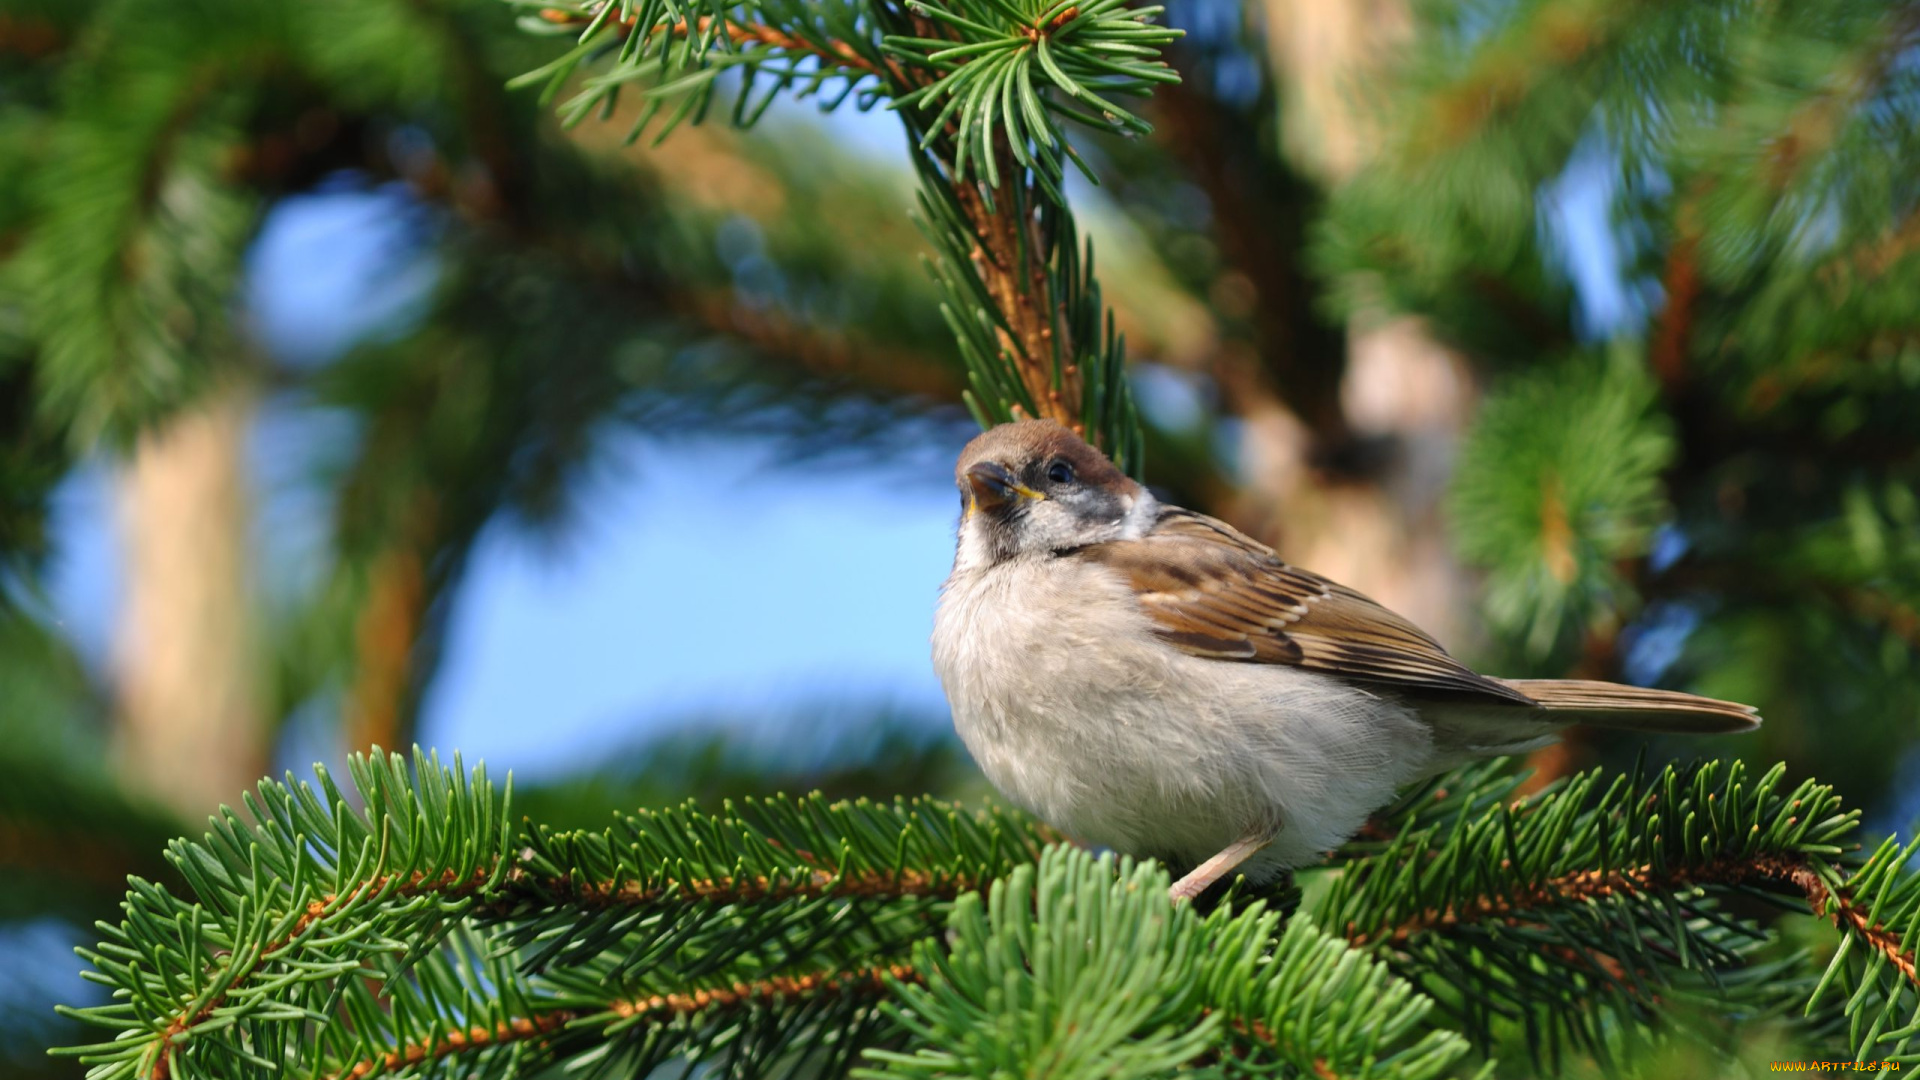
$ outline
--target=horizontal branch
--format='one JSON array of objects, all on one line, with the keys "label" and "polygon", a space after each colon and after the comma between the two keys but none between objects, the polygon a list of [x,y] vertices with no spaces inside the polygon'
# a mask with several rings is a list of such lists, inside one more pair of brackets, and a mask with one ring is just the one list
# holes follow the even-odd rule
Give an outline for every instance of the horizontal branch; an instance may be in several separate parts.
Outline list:
[{"label": "horizontal branch", "polygon": [[513,1043],[541,1040],[560,1030],[577,1016],[571,1010],[558,1010],[533,1017],[519,1017],[501,1021],[490,1027],[475,1026],[465,1030],[440,1033],[431,1042],[410,1044],[383,1054],[378,1061],[363,1061],[331,1074],[328,1080],[359,1080],[378,1071],[384,1073],[469,1052],[475,1052]]},{"label": "horizontal branch", "polygon": [[[787,51],[810,54],[832,64],[876,75],[888,75],[905,84],[900,72],[888,64],[888,71],[864,57],[848,42],[833,39],[824,45],[802,39],[765,24],[718,20],[718,24],[734,45],[758,44]],[[701,16],[690,25],[686,20],[656,26],[648,31],[649,37],[662,32],[674,37],[687,37],[690,31],[704,36],[717,26],[714,16]],[[562,25],[583,25],[592,23],[594,16],[553,8],[540,11],[540,17],[549,22]],[[622,28],[623,33],[632,33],[635,21],[615,16],[610,21]]]},{"label": "horizontal branch", "polygon": [[[511,893],[486,905],[485,915],[502,916],[528,900],[541,900],[555,896],[568,897],[588,908],[643,905],[669,901],[697,900],[721,904],[768,902],[799,898],[922,898],[951,899],[987,884],[964,875],[941,878],[915,870],[847,874],[820,868],[795,879],[777,880],[765,876],[712,878],[648,883],[632,880],[578,882],[554,877],[541,882],[544,894]],[[508,876],[510,881],[529,881],[516,871]]]},{"label": "horizontal branch", "polygon": [[1422,913],[1383,932],[1357,932],[1350,923],[1346,936],[1357,948],[1373,945],[1403,946],[1419,933],[1442,932],[1489,920],[1519,923],[1527,911],[1544,907],[1574,905],[1621,896],[1665,894],[1700,885],[1788,885],[1803,894],[1813,914],[1829,918],[1839,930],[1855,934],[1883,955],[1908,981],[1920,986],[1915,954],[1894,932],[1878,925],[1844,892],[1834,893],[1804,857],[1765,854],[1749,860],[1720,859],[1693,867],[1673,867],[1661,873],[1648,865],[1625,871],[1578,871],[1503,894],[1482,896],[1470,903]]},{"label": "horizontal branch", "polygon": [[919,984],[925,980],[911,965],[896,964],[841,972],[814,973],[801,976],[776,976],[750,982],[736,982],[731,986],[684,993],[671,993],[615,1002],[610,1010],[622,1018],[687,1015],[713,1008],[732,1008],[762,1004],[785,1004],[800,1000],[861,995],[882,996],[888,991],[889,981]]},{"label": "horizontal branch", "polygon": [[[796,976],[780,976],[687,993],[673,993],[613,1001],[605,1011],[621,1018],[687,1016],[713,1009],[729,1009],[851,996],[883,997],[892,982],[922,983],[922,977],[913,967],[900,964],[838,972],[822,972]],[[330,1074],[329,1080],[357,1080],[372,1075],[519,1042],[541,1041],[593,1015],[573,1009],[561,1009],[501,1021],[490,1027],[479,1026],[436,1034],[431,1040],[398,1047],[382,1054],[378,1060],[359,1061]]]},{"label": "horizontal branch", "polygon": [[12,876],[23,874],[46,874],[62,880],[113,893],[124,889],[128,871],[143,872],[158,863],[150,851],[136,851],[105,830],[64,829],[35,822],[10,812],[0,818],[0,871]]},{"label": "horizontal branch", "polygon": [[670,309],[689,314],[712,333],[734,338],[771,359],[790,361],[801,373],[823,380],[845,379],[890,394],[922,396],[944,402],[959,402],[963,384],[952,366],[943,360],[905,347],[893,347],[863,339],[845,330],[813,325],[772,308],[758,308],[740,302],[729,289],[686,289],[671,290],[667,298]]}]

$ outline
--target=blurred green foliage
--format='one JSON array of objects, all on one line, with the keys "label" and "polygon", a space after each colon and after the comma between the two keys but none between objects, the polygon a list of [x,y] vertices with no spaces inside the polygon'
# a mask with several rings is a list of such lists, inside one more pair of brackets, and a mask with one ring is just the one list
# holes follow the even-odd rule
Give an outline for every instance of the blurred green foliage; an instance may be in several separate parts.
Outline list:
[{"label": "blurred green foliage", "polygon": [[[1627,678],[1758,703],[1768,720],[1759,737],[1711,749],[1828,780],[1880,828],[1910,822],[1920,722],[1920,202],[1914,16],[1902,5],[1621,4],[1578,0],[1425,0],[1408,5],[1416,30],[1380,68],[1376,145],[1354,178],[1329,182],[1284,150],[1283,107],[1302,73],[1275,68],[1265,33],[1288,7],[1189,0],[1164,20],[1189,34],[1166,48],[1183,77],[1138,107],[1152,138],[1073,137],[1104,192],[1078,229],[1067,218],[1047,256],[1083,345],[1118,365],[1122,332],[1134,361],[1191,392],[1186,413],[1149,399],[1133,462],[1182,503],[1230,509],[1248,470],[1233,436],[1277,406],[1307,430],[1307,468],[1328,488],[1379,486],[1424,443],[1355,430],[1342,390],[1350,325],[1405,315],[1458,354],[1483,398],[1450,470],[1449,537],[1482,578],[1483,638],[1467,652],[1501,673]],[[305,411],[351,418],[323,477],[331,540],[316,581],[267,612],[268,723],[385,694],[387,743],[407,740],[478,536],[505,518],[562,532],[613,431],[719,431],[877,456],[927,415],[948,423],[967,389],[984,415],[1005,416],[1020,394],[987,378],[998,334],[961,316],[961,356],[942,316],[973,301],[963,216],[929,203],[946,288],[924,275],[904,177],[782,111],[750,138],[691,128],[650,154],[620,145],[640,109],[616,102],[618,124],[566,133],[508,79],[550,63],[569,39],[523,35],[498,0],[0,0],[0,929],[82,925],[111,911],[126,872],[165,880],[161,841],[186,829],[114,772],[111,688],[80,661],[42,594],[50,497],[80,461],[121,453],[210,388],[239,381]],[[245,330],[236,294],[250,240],[280,201],[344,175],[402,185],[425,213],[438,286],[406,331],[316,366],[267,355]],[[592,771],[524,789],[518,805],[537,821],[587,827],[614,809],[817,787],[836,794],[979,794],[962,755],[916,720],[823,702],[780,719],[797,736],[750,741],[713,717]],[[949,99],[1007,106],[1013,127],[1044,142],[1069,129],[1023,110],[1020,26],[995,14],[977,53],[1002,59],[1006,96]],[[412,569],[395,676],[379,674],[366,629],[396,566]],[[1606,240],[1571,240],[1558,202],[1572,184],[1598,190]],[[71,1076],[14,1048],[63,1035],[35,1025],[31,1038],[0,1038],[0,1069]],[[587,105],[662,74],[659,55],[627,52],[624,64],[655,67],[589,85]],[[819,69],[767,70],[759,94],[823,89]],[[1760,1023],[1739,1029],[1751,1062],[1799,1037]],[[723,231],[746,226],[760,244],[753,269],[728,256]],[[1685,1047],[1634,1064],[1643,1076],[1700,1062]],[[1079,259],[1081,234],[1101,234],[1102,293]],[[1638,745],[1594,740],[1578,752],[1621,766]],[[875,38],[865,63],[940,50]],[[1618,320],[1595,325],[1592,290],[1618,286]],[[991,150],[990,119],[967,129],[967,146]]]}]

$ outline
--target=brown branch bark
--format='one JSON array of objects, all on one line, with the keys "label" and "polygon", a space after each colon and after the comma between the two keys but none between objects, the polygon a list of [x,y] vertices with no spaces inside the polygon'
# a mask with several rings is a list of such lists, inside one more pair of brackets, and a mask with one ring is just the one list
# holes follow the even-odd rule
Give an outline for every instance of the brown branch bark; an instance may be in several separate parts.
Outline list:
[{"label": "brown branch bark", "polygon": [[0,54],[10,53],[32,60],[42,59],[62,51],[67,46],[67,40],[60,28],[49,20],[27,16],[0,15]]},{"label": "brown branch bark", "polygon": [[430,1042],[408,1044],[383,1054],[377,1061],[360,1061],[328,1075],[331,1080],[358,1080],[377,1071],[384,1073],[443,1059],[463,1053],[476,1052],[514,1043],[544,1040],[576,1019],[577,1014],[568,1010],[556,1010],[530,1017],[518,1017],[501,1021],[490,1027],[474,1026],[462,1031],[446,1031]]},{"label": "brown branch bark", "polygon": [[962,384],[952,365],[911,350],[878,348],[840,330],[826,330],[801,322],[774,309],[751,307],[736,302],[732,290],[698,290],[670,288],[667,307],[692,314],[695,320],[716,334],[736,338],[769,357],[786,360],[808,374],[829,379],[847,379],[888,393],[920,396],[942,401],[960,401]]},{"label": "brown branch bark", "polygon": [[[869,74],[893,77],[896,85],[907,85],[898,67],[889,62],[884,69],[859,54],[850,43],[835,40],[824,46],[791,35],[768,25],[721,20],[718,25],[734,45],[758,44],[787,51],[812,55],[836,66],[849,68]],[[690,31],[704,36],[715,28],[716,20],[711,16],[701,16],[691,24],[684,20],[652,27],[647,32],[649,37],[662,33],[677,37],[687,37]],[[591,22],[591,17],[575,12],[550,8],[541,10],[541,17],[550,22],[565,25],[584,25]],[[610,19],[630,35],[634,29],[633,21],[616,18]]]},{"label": "brown branch bark", "polygon": [[1687,387],[1693,327],[1703,288],[1698,261],[1699,229],[1692,199],[1682,202],[1676,213],[1675,234],[1668,251],[1662,282],[1666,298],[1649,346],[1649,363],[1669,400],[1679,397]]},{"label": "brown branch bark", "polygon": [[1920,964],[1916,964],[1916,953],[1893,932],[1872,922],[1867,912],[1844,893],[1833,893],[1820,876],[1804,863],[1794,864],[1783,861],[1781,865],[1770,868],[1773,873],[1801,890],[1807,898],[1810,908],[1815,915],[1824,915],[1843,931],[1851,930],[1876,951],[1886,956],[1895,969],[1909,982],[1920,987]]},{"label": "brown branch bark", "polygon": [[[746,904],[798,898],[897,898],[910,897],[950,899],[985,886],[985,882],[961,875],[941,879],[921,872],[845,874],[826,868],[809,871],[805,877],[778,882],[762,875],[748,878],[722,877],[665,882],[649,885],[629,880],[578,883],[567,879],[549,879],[539,884],[544,893],[511,896],[488,906],[489,913],[504,916],[529,897],[546,900],[559,895],[587,909],[643,905],[668,901],[699,901],[720,904]],[[516,870],[510,880],[527,882]]]},{"label": "brown branch bark", "polygon": [[345,708],[345,740],[348,751],[364,751],[374,747],[395,751],[411,742],[411,687],[415,667],[413,656],[431,596],[424,563],[434,548],[404,537],[381,552],[370,564],[366,596],[354,618],[354,667]]},{"label": "brown branch bark", "polygon": [[1904,978],[1920,986],[1914,951],[1892,931],[1873,923],[1866,912],[1843,890],[1836,894],[1804,858],[1787,855],[1764,855],[1751,860],[1723,859],[1692,867],[1676,867],[1661,873],[1648,865],[1625,871],[1580,871],[1500,894],[1481,896],[1467,904],[1423,912],[1392,927],[1364,932],[1349,924],[1345,936],[1357,947],[1380,945],[1398,948],[1420,933],[1445,933],[1459,926],[1494,920],[1517,924],[1526,921],[1525,914],[1532,909],[1590,902],[1615,897],[1669,892],[1701,885],[1785,885],[1801,892],[1813,914],[1830,919],[1839,930],[1856,934],[1884,956]]},{"label": "brown branch bark", "polygon": [[615,1002],[610,1010],[622,1017],[687,1015],[711,1008],[727,1008],[766,1003],[780,1004],[800,999],[864,994],[878,997],[888,990],[888,980],[919,983],[924,977],[909,965],[897,964],[883,967],[872,967],[843,972],[814,973],[801,976],[776,976],[752,982],[736,982],[730,986],[685,993],[673,993]]},{"label": "brown branch bark", "polygon": [[[888,990],[889,981],[919,983],[924,976],[906,964],[834,972],[822,972],[796,976],[778,976],[685,993],[673,993],[613,1001],[606,1010],[621,1018],[688,1016],[714,1009],[730,1009],[759,1005],[779,1005],[804,1000],[854,996],[882,997]],[[574,1010],[557,1010],[527,1017],[517,1017],[492,1026],[442,1033],[432,1040],[399,1047],[384,1054],[378,1061],[360,1061],[329,1075],[334,1080],[359,1080],[378,1071],[385,1072],[516,1042],[540,1041],[590,1015]]]},{"label": "brown branch bark", "polygon": [[[1069,336],[1050,286],[1040,222],[1019,209],[1030,204],[1027,191],[1015,192],[1011,183],[994,193],[992,200],[978,183],[955,184],[953,192],[974,233],[975,245],[970,258],[1007,326],[998,331],[1001,350],[1018,374],[1041,418],[1052,419],[1085,436],[1081,421],[1082,381],[1074,359],[1076,344]],[[1009,147],[996,141],[997,164],[1002,176],[1017,177],[1021,174]],[[1056,356],[1062,359],[1057,387],[1054,378]]]}]

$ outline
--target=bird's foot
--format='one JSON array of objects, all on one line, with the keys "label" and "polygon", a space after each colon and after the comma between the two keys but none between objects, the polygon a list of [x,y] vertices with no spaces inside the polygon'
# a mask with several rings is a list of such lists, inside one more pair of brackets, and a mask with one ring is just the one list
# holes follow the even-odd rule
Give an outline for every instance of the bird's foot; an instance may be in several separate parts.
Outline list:
[{"label": "bird's foot", "polygon": [[1236,842],[1206,861],[1173,884],[1169,891],[1170,899],[1175,903],[1192,900],[1233,870],[1248,858],[1272,842],[1272,835],[1261,835],[1246,838]]}]

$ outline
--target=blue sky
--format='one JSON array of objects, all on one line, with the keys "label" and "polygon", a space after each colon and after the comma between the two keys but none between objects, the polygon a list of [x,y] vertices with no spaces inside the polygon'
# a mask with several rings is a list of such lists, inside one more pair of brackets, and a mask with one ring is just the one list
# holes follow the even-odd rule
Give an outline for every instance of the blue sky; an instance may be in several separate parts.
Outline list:
[{"label": "blue sky", "polygon": [[561,554],[505,529],[486,536],[454,622],[447,664],[426,706],[423,732],[433,742],[535,771],[575,762],[614,729],[712,712],[744,714],[801,701],[890,702],[920,713],[940,713],[945,703],[930,666],[928,643],[934,601],[951,559],[955,499],[945,466],[919,471],[882,467],[806,473],[773,468],[770,447],[707,439],[662,443],[631,438],[624,455],[636,468],[583,500],[594,509]]}]

